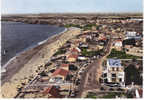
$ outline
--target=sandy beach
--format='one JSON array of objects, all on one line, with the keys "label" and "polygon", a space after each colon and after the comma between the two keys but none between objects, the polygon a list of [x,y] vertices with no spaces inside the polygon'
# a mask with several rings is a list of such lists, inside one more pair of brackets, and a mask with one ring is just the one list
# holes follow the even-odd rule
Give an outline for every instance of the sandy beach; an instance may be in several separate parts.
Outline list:
[{"label": "sandy beach", "polygon": [[6,72],[2,75],[1,88],[1,93],[0,93],[2,98],[12,98],[16,96],[17,92],[17,87],[21,85],[21,82],[27,83],[29,77],[35,77],[36,73],[36,68],[37,70],[38,66],[44,65],[49,61],[51,56],[68,40],[80,34],[81,34],[81,30],[77,28],[73,28],[69,29],[66,29],[68,30],[60,34],[54,36],[50,38],[44,43],[43,43],[36,47],[30,49],[22,53],[16,57],[8,64],[6,68]]}]

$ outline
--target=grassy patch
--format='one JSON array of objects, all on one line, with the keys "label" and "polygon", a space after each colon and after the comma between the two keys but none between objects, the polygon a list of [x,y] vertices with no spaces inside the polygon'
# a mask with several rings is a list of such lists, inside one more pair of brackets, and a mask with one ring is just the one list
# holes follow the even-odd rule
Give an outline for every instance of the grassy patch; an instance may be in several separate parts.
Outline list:
[{"label": "grassy patch", "polygon": [[67,51],[63,49],[59,49],[54,55],[55,56],[61,54],[63,54]]},{"label": "grassy patch", "polygon": [[114,49],[112,49],[111,53],[106,57],[108,58],[112,58],[125,59],[136,59],[141,58],[141,57],[128,54],[127,54],[123,51],[118,51]]},{"label": "grassy patch", "polygon": [[121,92],[118,93],[114,92],[107,93],[103,93],[103,96],[98,96],[100,95],[92,92],[89,92],[86,98],[91,98],[96,99],[96,98],[109,99],[117,97],[116,96],[120,97],[125,96],[126,98],[126,94]]},{"label": "grassy patch", "polygon": [[64,26],[64,27],[69,28],[69,27],[73,27],[82,28],[80,25],[74,24],[67,24],[65,25]]},{"label": "grassy patch", "polygon": [[117,94],[112,92],[113,93],[110,93],[106,95],[105,95],[102,97],[100,98],[115,98]]},{"label": "grassy patch", "polygon": [[95,56],[99,54],[103,51],[102,49],[97,51],[87,51],[87,49],[83,48],[82,47],[82,52],[81,52],[83,56],[86,56],[90,57]]},{"label": "grassy patch", "polygon": [[97,98],[95,93],[89,92],[86,98],[93,98],[93,99]]},{"label": "grassy patch", "polygon": [[46,72],[42,71],[42,72],[38,74],[41,76],[47,76]]},{"label": "grassy patch", "polygon": [[75,27],[80,28],[84,30],[91,30],[91,29],[94,25],[98,31],[99,28],[100,27],[95,24],[88,24],[84,26],[81,26],[77,24],[67,24],[63,26],[67,28],[71,27]]},{"label": "grassy patch", "polygon": [[94,25],[98,31],[99,30],[99,26],[98,26],[95,24],[88,24],[82,27],[83,30],[91,30]]}]

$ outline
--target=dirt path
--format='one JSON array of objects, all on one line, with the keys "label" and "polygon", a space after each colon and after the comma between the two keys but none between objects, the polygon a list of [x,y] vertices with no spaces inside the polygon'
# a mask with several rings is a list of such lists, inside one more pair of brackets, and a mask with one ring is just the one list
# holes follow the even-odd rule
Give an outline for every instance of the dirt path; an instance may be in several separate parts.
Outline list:
[{"label": "dirt path", "polygon": [[82,78],[81,83],[79,89],[79,94],[78,92],[77,98],[83,97],[83,93],[89,90],[98,89],[100,86],[99,79],[102,73],[102,63],[105,58],[106,60],[106,58],[109,54],[111,52],[112,40],[113,39],[110,39],[106,47],[105,48],[106,53],[105,56],[101,57],[100,59],[96,60],[92,63],[90,64],[88,68],[87,68],[85,73],[83,74],[81,80]]}]

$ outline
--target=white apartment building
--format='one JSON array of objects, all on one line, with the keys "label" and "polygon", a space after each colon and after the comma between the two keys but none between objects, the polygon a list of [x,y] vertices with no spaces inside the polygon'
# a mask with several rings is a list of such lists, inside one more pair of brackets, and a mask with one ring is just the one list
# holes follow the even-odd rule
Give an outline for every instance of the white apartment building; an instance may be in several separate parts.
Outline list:
[{"label": "white apartment building", "polygon": [[103,76],[102,76],[104,80],[105,85],[106,84],[118,86],[123,87],[125,86],[124,76],[125,77],[123,65],[122,67],[121,62],[119,59],[108,59],[107,62],[106,68],[103,72]]}]

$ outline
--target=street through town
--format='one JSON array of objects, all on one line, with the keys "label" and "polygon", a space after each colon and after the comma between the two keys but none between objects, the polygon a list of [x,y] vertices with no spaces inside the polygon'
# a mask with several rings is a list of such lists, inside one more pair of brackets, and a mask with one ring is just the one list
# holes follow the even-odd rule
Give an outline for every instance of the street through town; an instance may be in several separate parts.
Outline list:
[{"label": "street through town", "polygon": [[97,89],[101,87],[100,86],[99,79],[102,73],[102,63],[104,59],[108,56],[111,51],[112,42],[112,38],[110,38],[108,43],[106,47],[104,49],[106,50],[104,50],[106,54],[102,57],[96,60],[92,63],[91,63],[83,74],[81,78],[82,79],[80,83],[79,90],[78,90],[79,92],[77,96],[78,98],[83,97],[83,95],[82,97],[83,93],[89,90]]}]

